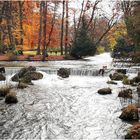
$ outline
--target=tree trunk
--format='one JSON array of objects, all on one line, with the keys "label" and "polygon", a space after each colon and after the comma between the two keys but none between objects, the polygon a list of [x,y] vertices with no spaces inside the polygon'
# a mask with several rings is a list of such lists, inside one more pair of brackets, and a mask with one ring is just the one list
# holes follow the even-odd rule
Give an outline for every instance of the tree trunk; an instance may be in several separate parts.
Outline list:
[{"label": "tree trunk", "polygon": [[42,13],[43,7],[42,6],[43,2],[41,0],[40,7],[40,24],[39,31],[38,42],[37,55],[40,55],[41,51],[40,53],[41,40],[41,39],[42,35],[41,37],[42,33],[42,21],[43,11]]},{"label": "tree trunk", "polygon": [[7,26],[9,38],[10,44],[10,48],[8,49],[13,50],[15,50],[15,46],[14,41],[12,30],[12,13],[11,15],[12,11],[12,1],[6,1],[7,6],[6,4],[7,16],[6,14],[7,18]]},{"label": "tree trunk", "polygon": [[19,7],[19,13],[20,27],[20,45],[23,45],[23,6],[24,2],[20,1],[18,1]]},{"label": "tree trunk", "polygon": [[43,55],[42,61],[45,61],[46,55],[46,49],[47,43],[46,38],[46,34],[47,20],[47,1],[43,1],[43,38],[44,36],[43,43],[43,51],[42,55]]},{"label": "tree trunk", "polygon": [[66,25],[65,29],[66,27],[65,38],[65,55],[67,55],[68,51],[67,53],[68,49],[67,51],[68,43],[68,0],[66,2]]},{"label": "tree trunk", "polygon": [[61,30],[61,38],[60,43],[61,55],[63,55],[63,44],[64,30],[64,22],[65,8],[65,0],[63,0],[63,10],[62,17]]}]

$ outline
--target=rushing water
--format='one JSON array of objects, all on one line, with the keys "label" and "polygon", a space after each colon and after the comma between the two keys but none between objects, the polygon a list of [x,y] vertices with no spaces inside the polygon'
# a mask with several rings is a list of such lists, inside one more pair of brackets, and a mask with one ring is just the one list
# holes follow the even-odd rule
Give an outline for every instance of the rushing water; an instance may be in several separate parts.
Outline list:
[{"label": "rushing water", "polygon": [[[126,123],[121,121],[118,117],[120,115],[122,106],[118,97],[117,97],[119,90],[124,87],[121,82],[118,82],[118,85],[108,85],[105,83],[109,80],[108,76],[100,77],[102,76],[93,76],[86,74],[82,74],[86,76],[78,76],[81,74],[76,74],[77,71],[68,78],[67,79],[63,79],[59,77],[55,73],[51,73],[54,69],[55,70],[60,67],[67,67],[72,69],[83,70],[92,69],[96,70],[106,64],[111,69],[111,59],[108,53],[91,58],[87,58],[90,60],[84,61],[79,61],[75,62],[71,61],[65,61],[42,63],[41,65],[49,66],[46,68],[50,69],[50,73],[49,72],[42,72],[44,76],[42,80],[34,81],[32,82],[35,84],[25,89],[15,89],[17,92],[18,103],[13,105],[5,105],[4,100],[0,100],[0,139],[61,139],[59,140],[66,139],[66,140],[73,139],[102,139],[109,140],[115,139],[122,138],[126,131],[125,131],[130,125]],[[113,93],[110,95],[105,95],[105,96],[97,94],[97,90],[105,87],[109,87],[113,89]],[[19,68],[8,68],[6,73],[15,73]],[[41,64],[36,62],[32,63],[31,62],[26,65],[31,64],[37,66]],[[39,70],[45,71],[44,67],[38,67]],[[7,77],[8,84],[10,75]],[[14,85],[16,84],[13,82],[9,82]]]}]

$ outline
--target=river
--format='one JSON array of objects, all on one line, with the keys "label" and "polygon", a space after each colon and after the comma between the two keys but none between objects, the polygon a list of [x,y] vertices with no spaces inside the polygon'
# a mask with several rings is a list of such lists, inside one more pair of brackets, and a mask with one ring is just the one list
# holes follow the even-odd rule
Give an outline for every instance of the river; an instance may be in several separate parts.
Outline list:
[{"label": "river", "polygon": [[[15,89],[17,92],[18,103],[13,105],[5,105],[4,100],[0,100],[0,139],[56,139],[56,140],[91,139],[109,140],[116,139],[122,139],[126,133],[126,129],[131,125],[121,121],[118,117],[121,113],[122,104],[117,96],[120,89],[125,86],[120,82],[118,82],[118,85],[109,85],[106,83],[109,79],[108,75],[107,73],[104,77],[100,76],[96,76],[92,74],[104,65],[108,66],[108,69],[112,69],[112,59],[108,53],[104,54],[86,58],[84,61],[59,61],[43,62],[22,62],[25,66],[32,65],[37,66],[38,70],[42,72],[44,76],[43,79],[37,81],[33,81],[34,85],[31,86],[25,89]],[[69,78],[65,79],[60,78],[56,74],[56,70],[61,67],[66,67],[71,69],[71,74]],[[20,68],[6,68],[7,75],[7,80],[6,84],[11,84],[15,85],[16,83],[9,81],[11,74],[13,74]],[[98,95],[97,90],[105,87],[109,87],[113,89],[111,95]],[[77,73],[78,69],[80,71],[88,71],[86,72],[81,72]],[[1,85],[6,83],[2,82],[1,81]],[[72,72],[73,69],[76,72]]]}]

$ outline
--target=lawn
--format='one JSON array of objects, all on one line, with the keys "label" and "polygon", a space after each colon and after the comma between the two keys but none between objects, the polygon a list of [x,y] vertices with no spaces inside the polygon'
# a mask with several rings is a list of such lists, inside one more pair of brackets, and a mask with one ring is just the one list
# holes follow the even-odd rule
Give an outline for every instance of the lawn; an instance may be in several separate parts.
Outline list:
[{"label": "lawn", "polygon": [[[36,51],[23,51],[23,54],[28,55],[36,55]],[[57,54],[54,50],[53,52],[48,52],[48,55],[61,55],[60,52],[57,52]]]}]

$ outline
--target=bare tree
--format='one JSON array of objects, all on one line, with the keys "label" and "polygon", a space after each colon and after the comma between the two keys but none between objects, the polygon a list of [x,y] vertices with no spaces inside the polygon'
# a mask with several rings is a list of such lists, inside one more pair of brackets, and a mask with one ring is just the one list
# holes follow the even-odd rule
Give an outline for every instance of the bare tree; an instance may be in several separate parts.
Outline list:
[{"label": "bare tree", "polygon": [[[57,7],[57,2],[54,3],[55,5],[53,10],[54,12],[51,22],[51,29],[49,33],[47,45],[47,47],[49,46],[51,39],[54,28],[56,15]],[[47,48],[46,49],[47,52]]]}]

